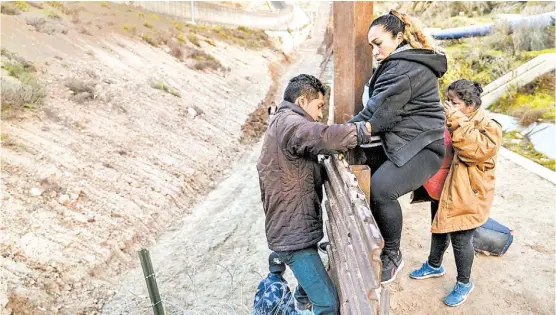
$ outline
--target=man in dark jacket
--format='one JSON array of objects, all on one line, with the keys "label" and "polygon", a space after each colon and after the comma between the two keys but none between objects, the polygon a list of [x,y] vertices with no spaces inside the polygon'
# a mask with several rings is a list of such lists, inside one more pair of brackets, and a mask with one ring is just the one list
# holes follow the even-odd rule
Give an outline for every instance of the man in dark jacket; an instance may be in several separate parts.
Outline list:
[{"label": "man in dark jacket", "polygon": [[374,128],[386,130],[392,127],[401,120],[401,111],[388,111],[386,116],[376,115],[367,122],[328,125],[315,121],[322,118],[322,108],[326,91],[322,83],[313,76],[302,74],[290,80],[284,94],[284,99],[270,123],[264,139],[261,155],[257,164],[263,205],[266,217],[265,227],[268,244],[270,249],[277,252],[279,259],[289,265],[299,283],[295,298],[303,304],[312,304],[314,315],[338,314],[338,303],[336,291],[319,257],[316,246],[323,236],[321,201],[322,201],[322,184],[321,167],[316,159],[318,154],[334,154],[347,151],[358,145],[370,142],[370,130]]}]

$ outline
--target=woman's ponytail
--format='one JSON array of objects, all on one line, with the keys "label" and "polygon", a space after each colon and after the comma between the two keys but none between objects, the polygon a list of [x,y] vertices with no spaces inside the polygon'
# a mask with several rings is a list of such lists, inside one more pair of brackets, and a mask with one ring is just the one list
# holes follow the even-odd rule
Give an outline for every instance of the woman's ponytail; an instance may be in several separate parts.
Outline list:
[{"label": "woman's ponytail", "polygon": [[413,48],[419,48],[437,51],[437,49],[434,44],[433,40],[423,32],[420,23],[412,18],[408,15],[396,11],[391,9],[390,14],[396,16],[404,25],[403,35],[403,39]]}]

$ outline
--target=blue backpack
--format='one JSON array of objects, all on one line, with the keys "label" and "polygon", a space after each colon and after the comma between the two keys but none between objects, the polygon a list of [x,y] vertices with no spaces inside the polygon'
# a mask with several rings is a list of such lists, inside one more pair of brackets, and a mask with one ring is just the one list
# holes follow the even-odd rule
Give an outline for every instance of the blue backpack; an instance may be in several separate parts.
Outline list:
[{"label": "blue backpack", "polygon": [[267,277],[260,282],[255,296],[252,315],[296,315],[300,314],[295,308],[294,300],[286,280],[280,275],[269,273]]},{"label": "blue backpack", "polygon": [[490,218],[489,218],[487,222],[475,230],[473,237],[473,244],[475,251],[490,255],[500,256],[506,253],[506,252],[513,241],[513,234],[512,230],[505,226]]}]

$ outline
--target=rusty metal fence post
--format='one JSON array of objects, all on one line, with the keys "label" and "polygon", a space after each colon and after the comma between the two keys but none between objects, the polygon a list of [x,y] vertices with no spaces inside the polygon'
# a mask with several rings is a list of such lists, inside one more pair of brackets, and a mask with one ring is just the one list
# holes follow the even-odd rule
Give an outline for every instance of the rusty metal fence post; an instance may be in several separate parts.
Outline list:
[{"label": "rusty metal fence post", "polygon": [[[328,219],[325,224],[331,246],[329,251],[330,269],[329,273],[339,292],[341,315],[380,314],[389,314],[389,298],[387,290],[381,286],[381,270],[382,266],[380,256],[384,242],[368,204],[366,195],[361,188],[356,177],[345,160],[339,160],[336,155],[324,158],[323,163],[329,179],[325,184],[325,190],[327,198],[325,203]],[[361,174],[360,178],[370,178],[370,172],[368,167],[360,166],[354,169]],[[370,185],[370,181],[367,185],[363,185],[366,191]]]}]

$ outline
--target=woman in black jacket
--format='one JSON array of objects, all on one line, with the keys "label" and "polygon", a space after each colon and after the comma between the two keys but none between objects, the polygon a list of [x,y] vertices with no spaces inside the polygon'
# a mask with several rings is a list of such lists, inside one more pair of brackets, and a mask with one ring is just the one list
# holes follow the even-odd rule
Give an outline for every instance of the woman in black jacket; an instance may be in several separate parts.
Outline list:
[{"label": "woman in black jacket", "polygon": [[[394,280],[403,265],[400,243],[403,222],[401,208],[397,198],[418,188],[440,169],[444,154],[444,137],[445,119],[443,107],[440,102],[438,80],[447,70],[447,60],[444,54],[437,52],[431,40],[426,37],[409,16],[390,10],[390,14],[384,15],[373,21],[368,32],[368,40],[373,49],[373,54],[379,63],[369,83],[368,100],[364,109],[350,120],[350,122],[366,121],[370,122],[372,134],[380,136],[386,158],[377,165],[372,165],[371,208],[385,241],[385,245],[381,256],[382,262],[382,283],[388,283]],[[392,113],[400,113],[402,120],[392,125],[391,121]]]}]

